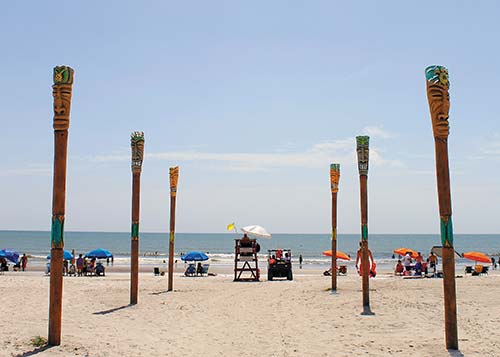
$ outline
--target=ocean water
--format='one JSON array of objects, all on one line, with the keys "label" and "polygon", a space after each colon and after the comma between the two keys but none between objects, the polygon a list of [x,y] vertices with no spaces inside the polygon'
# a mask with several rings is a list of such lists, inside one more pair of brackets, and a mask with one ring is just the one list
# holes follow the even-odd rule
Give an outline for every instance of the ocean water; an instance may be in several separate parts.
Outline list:
[{"label": "ocean water", "polygon": [[[321,255],[322,251],[331,249],[331,238],[329,234],[273,234],[271,239],[259,239],[263,259],[268,249],[287,248],[292,250],[294,261],[302,254],[305,266],[329,266],[331,258]],[[180,259],[180,254],[195,250],[207,252],[213,264],[232,265],[234,257],[234,239],[241,236],[234,233],[208,234],[196,233],[175,233],[175,245],[176,259]],[[65,232],[65,249],[83,254],[95,248],[103,248],[112,252],[115,258],[113,263],[127,265],[130,261],[130,232]],[[369,239],[369,246],[379,267],[391,267],[395,264],[392,257],[394,249],[404,247],[419,251],[426,257],[433,245],[440,245],[440,238],[438,234],[370,234]],[[31,256],[30,263],[44,263],[50,250],[50,232],[38,231],[0,231],[0,249],[11,249]],[[169,233],[141,233],[139,243],[140,264],[155,265],[162,264],[168,257]],[[453,237],[456,252],[478,251],[491,255],[500,255],[500,235],[458,234]],[[338,249],[355,258],[360,238],[358,234],[339,234],[337,238]],[[472,264],[464,259],[457,259],[457,265]]]}]

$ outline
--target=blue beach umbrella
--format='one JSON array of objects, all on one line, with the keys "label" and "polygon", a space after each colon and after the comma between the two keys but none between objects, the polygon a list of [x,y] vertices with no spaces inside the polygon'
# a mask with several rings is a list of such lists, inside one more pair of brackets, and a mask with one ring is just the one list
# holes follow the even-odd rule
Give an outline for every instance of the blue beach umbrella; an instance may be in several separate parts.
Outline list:
[{"label": "blue beach umbrella", "polygon": [[3,249],[4,250],[0,250],[0,257],[1,257],[5,258],[14,263],[17,263],[19,258],[19,253],[11,250]]},{"label": "blue beach umbrella", "polygon": [[[73,255],[70,251],[66,250],[64,250],[64,254],[63,259],[65,260],[69,260],[73,259]],[[50,259],[51,258],[51,254],[50,253],[47,257],[47,259]]]},{"label": "blue beach umbrella", "polygon": [[202,252],[196,251],[192,251],[194,252],[190,252],[180,258],[184,261],[204,261],[209,259],[209,257],[205,254]]},{"label": "blue beach umbrella", "polygon": [[109,258],[113,257],[113,254],[107,250],[101,248],[90,251],[85,256],[89,258],[95,258],[93,257],[100,259]]}]

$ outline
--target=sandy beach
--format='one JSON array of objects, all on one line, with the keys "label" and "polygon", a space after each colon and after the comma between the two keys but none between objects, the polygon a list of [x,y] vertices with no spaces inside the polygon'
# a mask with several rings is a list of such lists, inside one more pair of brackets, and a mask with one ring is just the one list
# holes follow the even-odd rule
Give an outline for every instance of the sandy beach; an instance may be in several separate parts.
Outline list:
[{"label": "sandy beach", "polygon": [[230,269],[218,270],[216,276],[190,278],[175,272],[174,292],[166,293],[167,278],[143,272],[139,276],[139,305],[129,306],[129,274],[124,272],[109,272],[105,278],[87,277],[68,277],[64,278],[62,345],[57,347],[34,347],[30,340],[37,336],[47,337],[49,279],[40,272],[8,272],[0,277],[0,286],[3,296],[0,311],[4,317],[0,322],[2,356],[169,356],[192,355],[217,356],[386,356],[500,356],[498,329],[500,325],[498,310],[500,291],[500,275],[496,270],[485,276],[466,276],[456,279],[457,291],[460,353],[445,350],[442,279],[405,280],[383,271],[371,282],[370,301],[374,316],[362,316],[361,278],[352,273],[338,278],[338,294],[329,293],[330,278],[323,276],[319,270],[295,269],[294,281],[233,282]]}]

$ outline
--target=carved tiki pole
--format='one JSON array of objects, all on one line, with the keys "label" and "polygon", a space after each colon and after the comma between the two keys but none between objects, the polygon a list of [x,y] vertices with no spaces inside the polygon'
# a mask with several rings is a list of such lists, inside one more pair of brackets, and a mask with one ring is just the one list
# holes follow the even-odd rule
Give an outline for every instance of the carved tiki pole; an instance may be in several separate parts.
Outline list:
[{"label": "carved tiki pole", "polygon": [[53,201],[51,235],[51,262],[50,285],[49,322],[48,343],[51,345],[60,345],[61,341],[62,311],[63,276],[64,232],[65,208],[67,152],[68,132],[70,120],[70,112],[74,72],[72,68],[65,66],[59,66],[54,68],[53,75],[54,121],[53,119],[54,137],[54,162],[53,185]]},{"label": "carved tiki pole", "polygon": [[168,276],[168,291],[173,291],[173,280],[174,258],[174,251],[175,229],[175,219],[176,197],[177,187],[179,172],[179,166],[169,168],[170,180],[170,224],[169,247],[169,253]]},{"label": "carved tiki pole", "polygon": [[458,349],[455,277],[455,269],[454,256],[451,201],[449,172],[448,151],[447,143],[449,132],[449,126],[448,122],[450,102],[449,101],[449,83],[448,72],[445,67],[433,65],[426,68],[425,72],[426,78],[428,101],[431,115],[433,131],[435,142],[436,170],[442,245],[443,249],[442,255],[443,275],[444,299],[446,346],[449,349]]},{"label": "carved tiki pole", "polygon": [[132,157],[131,166],[133,178],[132,189],[132,214],[131,237],[131,279],[130,300],[130,304],[137,304],[138,298],[138,259],[139,237],[139,220],[140,198],[140,178],[144,154],[144,133],[135,131],[131,135],[131,145]]},{"label": "carved tiki pole", "polygon": [[369,302],[369,275],[370,267],[368,259],[368,226],[367,228],[368,216],[367,189],[367,183],[369,156],[369,136],[356,136],[357,146],[358,169],[360,181],[360,196],[361,218],[361,254],[362,252],[361,261],[362,278],[363,300],[363,307],[365,312],[368,312],[370,307]]},{"label": "carved tiki pole", "polygon": [[337,199],[338,187],[340,175],[340,164],[336,163],[330,165],[330,180],[331,184],[332,204],[332,238],[331,242],[332,256],[331,264],[332,272],[332,292],[335,293],[337,289],[337,229]]}]

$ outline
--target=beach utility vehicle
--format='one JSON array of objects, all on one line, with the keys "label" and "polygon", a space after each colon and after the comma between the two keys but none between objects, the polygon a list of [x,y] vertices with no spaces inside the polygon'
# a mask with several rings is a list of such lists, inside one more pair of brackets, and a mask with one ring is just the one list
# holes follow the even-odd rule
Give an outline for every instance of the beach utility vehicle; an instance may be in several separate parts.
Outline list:
[{"label": "beach utility vehicle", "polygon": [[288,280],[293,280],[292,266],[291,259],[292,256],[291,249],[273,249],[268,251],[268,269],[267,267],[268,280],[271,281],[276,278],[285,278]]}]

